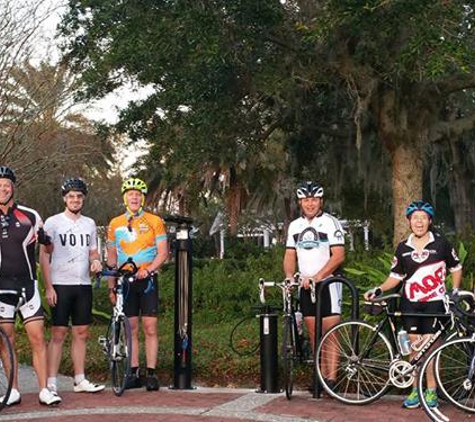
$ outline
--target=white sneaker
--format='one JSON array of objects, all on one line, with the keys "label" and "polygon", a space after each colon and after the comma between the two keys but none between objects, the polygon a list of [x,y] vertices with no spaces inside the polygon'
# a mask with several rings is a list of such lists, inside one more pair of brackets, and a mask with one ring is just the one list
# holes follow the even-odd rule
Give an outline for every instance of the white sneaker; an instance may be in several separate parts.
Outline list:
[{"label": "white sneaker", "polygon": [[94,384],[92,383],[88,380],[87,379],[83,379],[79,384],[75,384],[74,387],[74,392],[82,392],[95,393],[104,390],[105,386],[105,385]]},{"label": "white sneaker", "polygon": [[62,400],[57,394],[57,393],[50,391],[48,388],[44,388],[40,391],[39,396],[39,403],[43,405],[48,405],[48,406],[60,404]]},{"label": "white sneaker", "polygon": [[[21,403],[21,396],[18,390],[13,388],[12,388],[10,392],[10,395],[8,399],[6,404],[7,406],[11,406],[16,405]],[[1,396],[0,399],[0,403],[3,403],[5,396]]]},{"label": "white sneaker", "polygon": [[57,393],[57,385],[55,384],[48,384],[46,388],[52,392]]}]

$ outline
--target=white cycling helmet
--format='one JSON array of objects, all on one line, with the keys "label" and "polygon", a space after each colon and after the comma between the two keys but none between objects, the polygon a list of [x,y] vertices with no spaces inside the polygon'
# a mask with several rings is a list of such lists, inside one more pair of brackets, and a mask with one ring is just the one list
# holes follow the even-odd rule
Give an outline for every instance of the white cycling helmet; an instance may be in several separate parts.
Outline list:
[{"label": "white cycling helmet", "polygon": [[323,187],[317,183],[312,181],[305,181],[307,182],[302,182],[298,184],[296,191],[297,198],[300,199],[312,197],[322,198],[324,194]]}]

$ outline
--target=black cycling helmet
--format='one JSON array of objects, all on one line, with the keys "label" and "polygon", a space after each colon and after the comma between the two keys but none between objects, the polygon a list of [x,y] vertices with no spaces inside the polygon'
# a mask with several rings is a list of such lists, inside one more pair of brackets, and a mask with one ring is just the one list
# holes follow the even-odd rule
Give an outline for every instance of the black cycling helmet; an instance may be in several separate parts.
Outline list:
[{"label": "black cycling helmet", "polygon": [[434,209],[431,204],[425,201],[421,200],[417,200],[410,203],[406,209],[405,212],[406,217],[409,218],[416,211],[423,211],[427,213],[431,219],[433,219],[435,215],[435,213]]},{"label": "black cycling helmet", "polygon": [[305,181],[307,182],[302,182],[298,184],[296,191],[297,198],[300,199],[314,197],[322,198],[324,193],[323,187],[317,183],[312,181]]},{"label": "black cycling helmet", "polygon": [[15,174],[12,169],[6,166],[0,166],[0,178],[4,178],[8,179],[12,181],[12,183],[16,183],[16,178]]},{"label": "black cycling helmet", "polygon": [[85,182],[80,179],[76,179],[72,178],[73,179],[66,179],[61,186],[62,194],[64,197],[68,192],[73,191],[77,191],[82,192],[86,196],[88,191]]}]

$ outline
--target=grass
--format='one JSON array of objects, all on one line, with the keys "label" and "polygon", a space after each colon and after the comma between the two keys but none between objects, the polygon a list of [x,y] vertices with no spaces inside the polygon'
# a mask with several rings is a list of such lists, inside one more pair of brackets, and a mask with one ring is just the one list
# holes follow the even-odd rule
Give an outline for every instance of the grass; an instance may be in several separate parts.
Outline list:
[{"label": "grass", "polygon": [[[192,381],[193,385],[256,388],[260,386],[260,366],[258,345],[259,337],[259,320],[253,316],[237,328],[234,339],[234,347],[240,354],[236,353],[230,346],[230,334],[234,327],[241,319],[235,319],[218,323],[208,323],[207,315],[198,313],[193,319],[193,334]],[[162,385],[169,385],[173,383],[174,343],[174,316],[168,313],[159,316],[158,322],[159,344],[159,356],[158,371]],[[107,325],[102,322],[94,322],[91,326],[87,349],[86,374],[95,382],[108,382],[109,376],[106,358],[98,342],[98,337],[105,334]],[[16,345],[20,363],[31,365],[31,350],[23,327],[19,326],[17,332],[17,341]],[[60,370],[63,375],[73,376],[73,367],[70,355],[70,334],[64,344],[63,355]],[[312,368],[307,367],[298,369],[296,384],[301,386],[310,384]],[[50,330],[47,324],[44,336],[49,340]],[[146,362],[141,348],[141,363]],[[251,352],[255,348],[254,354],[243,356],[239,355]]]}]

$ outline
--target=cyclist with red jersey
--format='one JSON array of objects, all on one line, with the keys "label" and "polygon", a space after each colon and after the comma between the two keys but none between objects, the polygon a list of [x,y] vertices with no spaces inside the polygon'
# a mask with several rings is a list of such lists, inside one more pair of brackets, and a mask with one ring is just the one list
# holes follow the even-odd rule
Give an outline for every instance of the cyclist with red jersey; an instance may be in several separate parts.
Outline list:
[{"label": "cyclist with red jersey", "polygon": [[[391,289],[402,286],[402,296],[400,311],[408,313],[445,313],[444,299],[446,292],[445,283],[447,268],[452,276],[454,290],[455,294],[462,283],[462,266],[455,251],[445,237],[432,230],[432,223],[435,213],[431,204],[421,200],[412,202],[405,210],[412,234],[397,246],[389,276],[381,286],[372,289],[365,293],[365,299],[370,300]],[[437,330],[439,324],[437,318],[419,317],[403,317],[403,324],[405,329],[409,334],[409,339],[412,345],[419,345],[411,351],[410,359],[417,355],[417,351]],[[427,388],[425,392],[425,399],[430,407],[437,407],[436,382],[433,370],[427,370]],[[403,403],[403,407],[408,408],[420,407],[416,379],[412,391]]]},{"label": "cyclist with red jersey", "polygon": [[[145,339],[146,371],[145,386],[148,391],[159,390],[158,378],[155,372],[157,361],[158,348],[157,327],[158,297],[158,285],[156,273],[168,257],[168,250],[165,225],[162,219],[158,216],[144,211],[145,197],[148,191],[147,185],[141,179],[131,178],[124,181],[121,188],[126,209],[125,213],[115,218],[110,222],[108,230],[108,265],[113,267],[121,265],[131,257],[138,267],[137,281],[129,285],[129,290],[124,305],[124,310],[130,322],[132,330],[132,348],[131,371],[127,380],[126,388],[134,388],[141,387],[141,379],[139,375],[139,316],[141,318]],[[114,279],[109,279],[110,301],[115,304]]]}]

